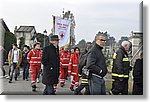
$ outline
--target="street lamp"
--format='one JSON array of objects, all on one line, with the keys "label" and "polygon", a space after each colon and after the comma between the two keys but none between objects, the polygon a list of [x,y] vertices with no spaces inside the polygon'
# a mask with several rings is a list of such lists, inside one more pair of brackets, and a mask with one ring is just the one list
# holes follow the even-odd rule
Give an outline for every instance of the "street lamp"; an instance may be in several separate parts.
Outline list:
[{"label": "street lamp", "polygon": [[43,33],[44,33],[44,43],[43,47],[45,47],[45,35],[47,35],[47,33],[46,28]]}]

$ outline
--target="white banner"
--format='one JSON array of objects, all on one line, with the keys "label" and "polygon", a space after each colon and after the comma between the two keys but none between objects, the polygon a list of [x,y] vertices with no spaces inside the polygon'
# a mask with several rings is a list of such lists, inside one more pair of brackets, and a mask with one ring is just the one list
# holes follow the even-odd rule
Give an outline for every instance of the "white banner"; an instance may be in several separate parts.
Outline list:
[{"label": "white banner", "polygon": [[55,34],[59,36],[60,42],[59,40],[59,45],[60,47],[64,46],[69,43],[70,39],[70,20],[67,20],[60,17],[55,17]]}]

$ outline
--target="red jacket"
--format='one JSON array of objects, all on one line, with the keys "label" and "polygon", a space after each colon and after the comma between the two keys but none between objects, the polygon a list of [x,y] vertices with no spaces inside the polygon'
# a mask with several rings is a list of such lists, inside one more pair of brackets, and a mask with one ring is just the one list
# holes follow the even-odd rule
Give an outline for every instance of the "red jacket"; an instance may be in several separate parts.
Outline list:
[{"label": "red jacket", "polygon": [[27,60],[29,61],[30,65],[37,65],[41,66],[42,55],[42,51],[40,50],[33,49],[28,53]]},{"label": "red jacket", "polygon": [[72,54],[71,55],[69,64],[68,71],[69,76],[70,74],[73,75],[78,75],[78,68],[79,60],[78,62],[79,58],[79,54],[74,53]]},{"label": "red jacket", "polygon": [[60,66],[63,68],[68,68],[69,63],[70,59],[70,52],[68,51],[64,51],[60,53]]}]

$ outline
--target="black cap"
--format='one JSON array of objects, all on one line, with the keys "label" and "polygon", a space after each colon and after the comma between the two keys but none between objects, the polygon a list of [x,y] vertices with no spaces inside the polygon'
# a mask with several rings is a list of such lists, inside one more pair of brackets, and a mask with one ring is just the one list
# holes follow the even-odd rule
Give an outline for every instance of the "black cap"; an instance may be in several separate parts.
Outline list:
[{"label": "black cap", "polygon": [[50,38],[51,41],[59,41],[59,39],[58,35],[51,35]]}]

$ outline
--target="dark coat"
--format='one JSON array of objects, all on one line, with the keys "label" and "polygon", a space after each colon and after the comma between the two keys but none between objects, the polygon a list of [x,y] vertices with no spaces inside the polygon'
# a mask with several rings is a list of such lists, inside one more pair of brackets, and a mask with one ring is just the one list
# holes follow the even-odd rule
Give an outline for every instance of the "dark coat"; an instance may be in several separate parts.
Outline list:
[{"label": "dark coat", "polygon": [[22,59],[21,66],[24,65],[29,64],[27,60],[27,56],[29,52],[30,51],[26,52],[23,51],[22,54]]},{"label": "dark coat", "polygon": [[82,52],[79,58],[78,73],[80,74],[81,76],[83,66],[87,65],[86,64],[87,54],[88,51],[85,49],[83,53]]},{"label": "dark coat", "polygon": [[102,50],[103,48],[96,44],[90,49],[89,55],[88,53],[87,61],[86,65],[90,67],[87,68],[89,69],[91,73],[98,75],[102,77],[104,77],[107,73],[108,72],[104,56],[102,52]]},{"label": "dark coat", "polygon": [[43,49],[42,62],[43,66],[44,64],[43,71],[43,76],[42,83],[46,85],[51,85],[56,84],[58,83],[59,73],[60,62],[59,53],[59,49],[54,46],[54,45],[50,43],[51,44]]},{"label": "dark coat", "polygon": [[137,83],[143,83],[143,59],[137,59],[135,63],[133,72],[134,82]]}]

